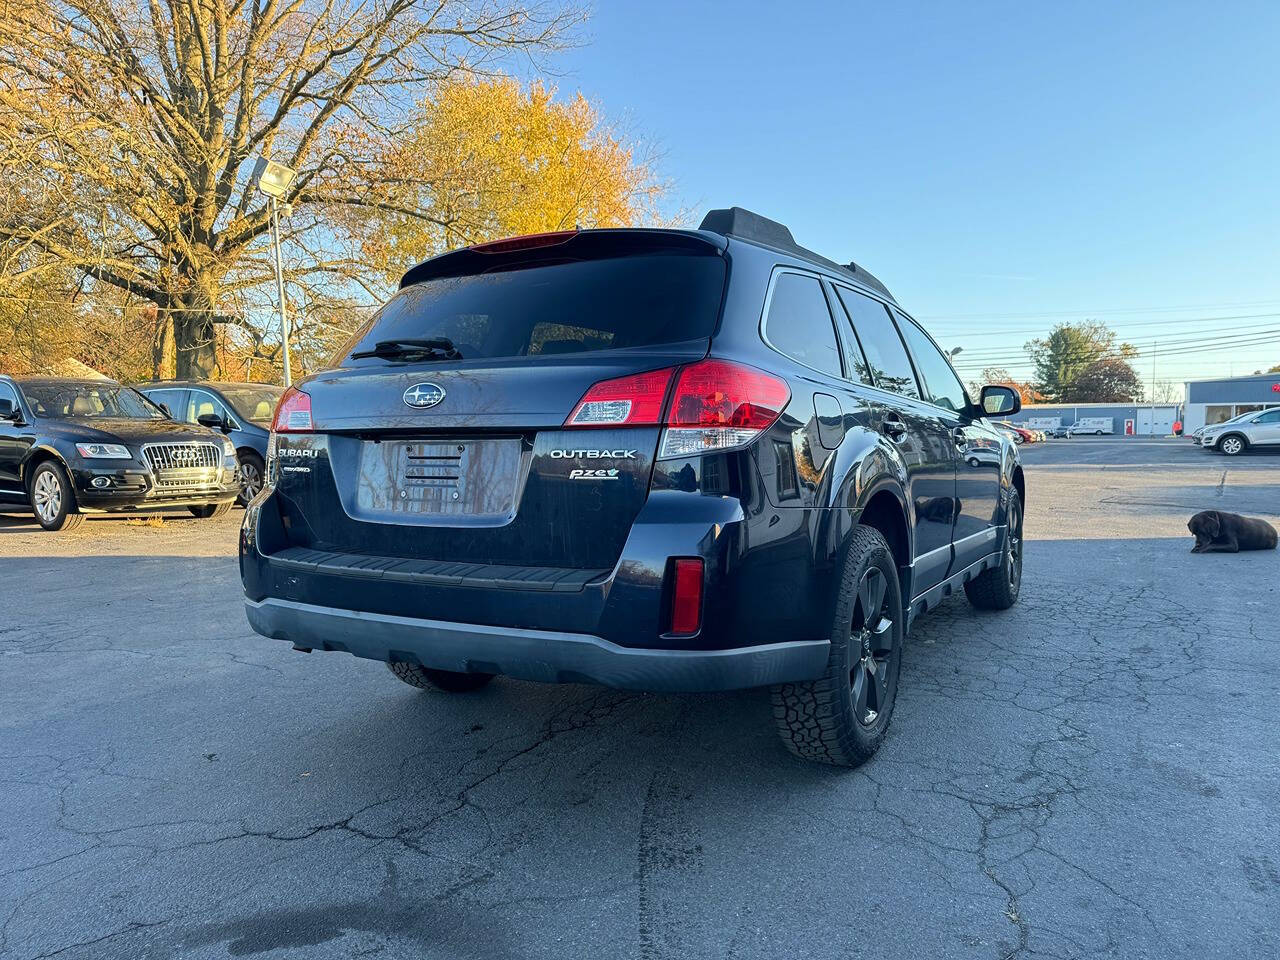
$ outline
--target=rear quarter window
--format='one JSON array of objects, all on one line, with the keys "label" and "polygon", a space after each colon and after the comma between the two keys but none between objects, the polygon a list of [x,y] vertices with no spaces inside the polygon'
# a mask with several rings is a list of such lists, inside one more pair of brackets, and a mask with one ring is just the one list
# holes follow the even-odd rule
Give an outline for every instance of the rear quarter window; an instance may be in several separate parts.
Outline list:
[{"label": "rear quarter window", "polygon": [[448,338],[465,360],[549,356],[591,351],[645,347],[710,338],[717,320],[725,282],[725,262],[720,256],[675,252],[547,263],[489,273],[433,279],[408,286],[396,294],[334,358],[335,365],[345,363],[352,352],[372,349],[379,340]]},{"label": "rear quarter window", "polygon": [[809,367],[838,378],[842,377],[840,352],[829,308],[819,280],[809,275],[787,272],[776,275],[768,305],[765,323],[765,337],[775,349]]}]

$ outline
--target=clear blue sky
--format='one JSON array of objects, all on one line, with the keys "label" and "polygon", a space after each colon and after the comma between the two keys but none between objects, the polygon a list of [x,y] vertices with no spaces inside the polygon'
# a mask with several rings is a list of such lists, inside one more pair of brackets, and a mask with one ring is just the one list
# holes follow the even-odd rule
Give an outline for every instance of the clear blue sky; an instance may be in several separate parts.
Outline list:
[{"label": "clear blue sky", "polygon": [[[702,212],[711,206],[743,205],[788,224],[799,242],[835,259],[854,259],[878,275],[946,347],[961,346],[961,373],[986,361],[1025,373],[1022,343],[1059,319],[1099,318],[1145,349],[1139,372],[1151,378],[1148,343],[1280,328],[1280,3],[797,3],[598,0],[580,47],[548,63],[562,92],[580,89],[619,124],[658,143],[679,203]],[[1159,379],[1248,372],[1280,362],[1279,333],[1269,344],[1157,359]]]}]

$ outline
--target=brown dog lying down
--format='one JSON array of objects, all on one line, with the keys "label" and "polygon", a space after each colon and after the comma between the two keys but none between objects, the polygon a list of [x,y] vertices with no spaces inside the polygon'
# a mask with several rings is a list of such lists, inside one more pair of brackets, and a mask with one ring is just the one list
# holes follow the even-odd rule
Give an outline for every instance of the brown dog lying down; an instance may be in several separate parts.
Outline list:
[{"label": "brown dog lying down", "polygon": [[1188,528],[1197,540],[1191,552],[1237,552],[1243,550],[1275,549],[1277,545],[1277,531],[1268,522],[1225,512],[1211,510],[1197,513],[1188,521]]}]

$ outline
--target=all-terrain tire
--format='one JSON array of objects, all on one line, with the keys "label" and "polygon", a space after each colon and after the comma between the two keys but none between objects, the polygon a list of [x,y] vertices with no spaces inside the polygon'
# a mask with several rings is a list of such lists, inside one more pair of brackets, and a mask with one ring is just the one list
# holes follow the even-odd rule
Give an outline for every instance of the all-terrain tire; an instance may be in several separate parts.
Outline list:
[{"label": "all-terrain tire", "polygon": [[190,506],[188,509],[195,518],[200,519],[218,519],[228,514],[232,508],[233,502],[225,502],[225,503]]},{"label": "all-terrain tire", "polygon": [[464,673],[427,668],[417,664],[405,662],[388,662],[387,665],[391,672],[404,682],[420,689],[435,690],[453,693],[470,692],[480,689],[493,680],[495,675],[490,673]]},{"label": "all-terrain tire", "polygon": [[[905,617],[896,564],[887,542],[877,529],[861,525],[855,528],[843,558],[832,621],[830,658],[822,676],[813,681],[776,685],[771,692],[774,719],[783,744],[799,758],[854,768],[870,759],[884,742],[893,712],[905,633]],[[870,655],[884,674],[868,672],[867,662]],[[874,693],[876,710],[869,712],[870,698]]]},{"label": "all-terrain tire", "polygon": [[1007,515],[1007,531],[1000,566],[985,571],[966,583],[964,588],[969,601],[975,608],[985,610],[1005,610],[1011,608],[1017,601],[1020,592],[1023,558],[1023,512],[1020,497],[1016,489],[1010,489]]},{"label": "all-terrain tire", "polygon": [[37,522],[44,530],[51,532],[64,532],[72,530],[81,525],[85,518],[77,509],[73,485],[65,469],[55,460],[50,459],[39,463],[31,475],[28,492],[33,512]]}]

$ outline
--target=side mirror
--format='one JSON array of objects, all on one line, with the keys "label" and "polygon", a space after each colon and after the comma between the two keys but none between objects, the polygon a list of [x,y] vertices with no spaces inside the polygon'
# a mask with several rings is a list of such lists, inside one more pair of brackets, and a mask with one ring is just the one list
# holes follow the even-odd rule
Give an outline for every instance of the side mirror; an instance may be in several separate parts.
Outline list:
[{"label": "side mirror", "polygon": [[1013,388],[1002,385],[987,385],[982,388],[980,396],[979,404],[984,414],[988,416],[1008,416],[1018,413],[1021,409],[1021,401],[1019,393]]},{"label": "side mirror", "polygon": [[10,420],[15,418],[15,410],[13,401],[7,398],[0,398],[0,420]]},{"label": "side mirror", "polygon": [[230,429],[228,424],[222,418],[216,414],[204,414],[197,417],[197,423],[208,428],[220,430],[224,433],[228,433]]}]

